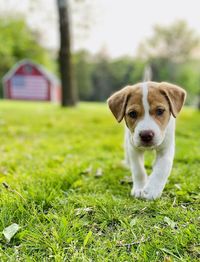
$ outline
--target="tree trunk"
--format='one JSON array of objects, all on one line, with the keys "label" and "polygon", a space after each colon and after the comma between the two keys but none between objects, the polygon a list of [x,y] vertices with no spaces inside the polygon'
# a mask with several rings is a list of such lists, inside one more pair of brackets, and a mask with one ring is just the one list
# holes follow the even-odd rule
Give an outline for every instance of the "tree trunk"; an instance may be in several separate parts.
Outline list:
[{"label": "tree trunk", "polygon": [[73,79],[71,60],[70,41],[70,26],[68,8],[68,0],[57,0],[57,4],[59,16],[60,32],[60,43],[59,60],[59,64],[61,79],[62,89],[61,96],[62,94],[62,99],[61,104],[63,107],[68,106],[75,106],[75,105],[77,101],[77,95],[74,84]]}]

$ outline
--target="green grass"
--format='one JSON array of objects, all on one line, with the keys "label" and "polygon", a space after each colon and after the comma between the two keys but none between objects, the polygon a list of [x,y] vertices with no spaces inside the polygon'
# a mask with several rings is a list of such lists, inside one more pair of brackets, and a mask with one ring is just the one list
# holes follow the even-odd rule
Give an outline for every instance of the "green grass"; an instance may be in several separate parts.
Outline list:
[{"label": "green grass", "polygon": [[[8,244],[1,232],[0,237],[0,261],[160,261],[199,261],[200,255],[200,229],[199,196],[200,164],[200,113],[188,108],[184,109],[177,121],[176,152],[173,170],[160,200],[152,201],[139,200],[130,197],[131,184],[127,182],[121,183],[124,178],[130,175],[129,171],[124,169],[120,164],[123,157],[123,125],[117,124],[105,104],[80,104],[76,109],[62,109],[57,106],[43,103],[1,102],[0,107],[0,232],[6,227],[16,222],[21,228]],[[146,161],[146,165],[149,171],[152,158],[148,153]],[[102,172],[102,176],[95,175]]]}]

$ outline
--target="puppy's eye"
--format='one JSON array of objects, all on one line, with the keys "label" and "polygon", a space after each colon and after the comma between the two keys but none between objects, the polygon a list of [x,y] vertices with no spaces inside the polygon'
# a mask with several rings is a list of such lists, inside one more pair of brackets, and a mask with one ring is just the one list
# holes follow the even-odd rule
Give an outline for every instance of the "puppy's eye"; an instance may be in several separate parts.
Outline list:
[{"label": "puppy's eye", "polygon": [[138,115],[138,114],[135,110],[133,111],[132,111],[128,113],[129,117],[134,118],[132,119],[136,119]]},{"label": "puppy's eye", "polygon": [[156,111],[156,115],[158,116],[162,116],[165,110],[166,109],[161,108],[157,108]]}]

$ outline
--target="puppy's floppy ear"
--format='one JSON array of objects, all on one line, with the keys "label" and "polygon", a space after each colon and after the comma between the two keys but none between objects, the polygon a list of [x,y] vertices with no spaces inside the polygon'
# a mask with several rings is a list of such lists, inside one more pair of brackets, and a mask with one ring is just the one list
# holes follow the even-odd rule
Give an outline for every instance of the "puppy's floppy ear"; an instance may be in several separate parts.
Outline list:
[{"label": "puppy's floppy ear", "polygon": [[108,104],[109,107],[111,111],[119,123],[120,122],[121,122],[125,114],[126,105],[127,103],[130,92],[130,86],[127,86],[125,87],[119,91],[115,93],[107,100]]},{"label": "puppy's floppy ear", "polygon": [[186,97],[186,91],[182,88],[176,85],[171,84],[166,82],[161,82],[161,83],[159,86],[160,91],[167,99],[169,103],[171,112],[175,118],[177,118],[176,117],[180,111],[185,101]]}]

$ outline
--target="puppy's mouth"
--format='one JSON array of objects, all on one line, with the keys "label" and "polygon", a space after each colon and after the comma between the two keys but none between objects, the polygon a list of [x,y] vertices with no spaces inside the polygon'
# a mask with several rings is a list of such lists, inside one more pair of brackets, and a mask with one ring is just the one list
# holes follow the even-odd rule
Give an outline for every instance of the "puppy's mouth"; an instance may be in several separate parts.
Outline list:
[{"label": "puppy's mouth", "polygon": [[139,141],[135,143],[134,142],[135,147],[137,147],[139,149],[152,149],[157,146],[157,144],[153,142],[143,142]]},{"label": "puppy's mouth", "polygon": [[142,148],[147,148],[151,149],[157,146],[156,143],[152,142],[140,142],[139,146],[137,147]]},{"label": "puppy's mouth", "polygon": [[143,141],[141,140],[140,142],[142,146],[146,146],[147,147],[152,146],[156,144],[154,140],[147,141]]}]

